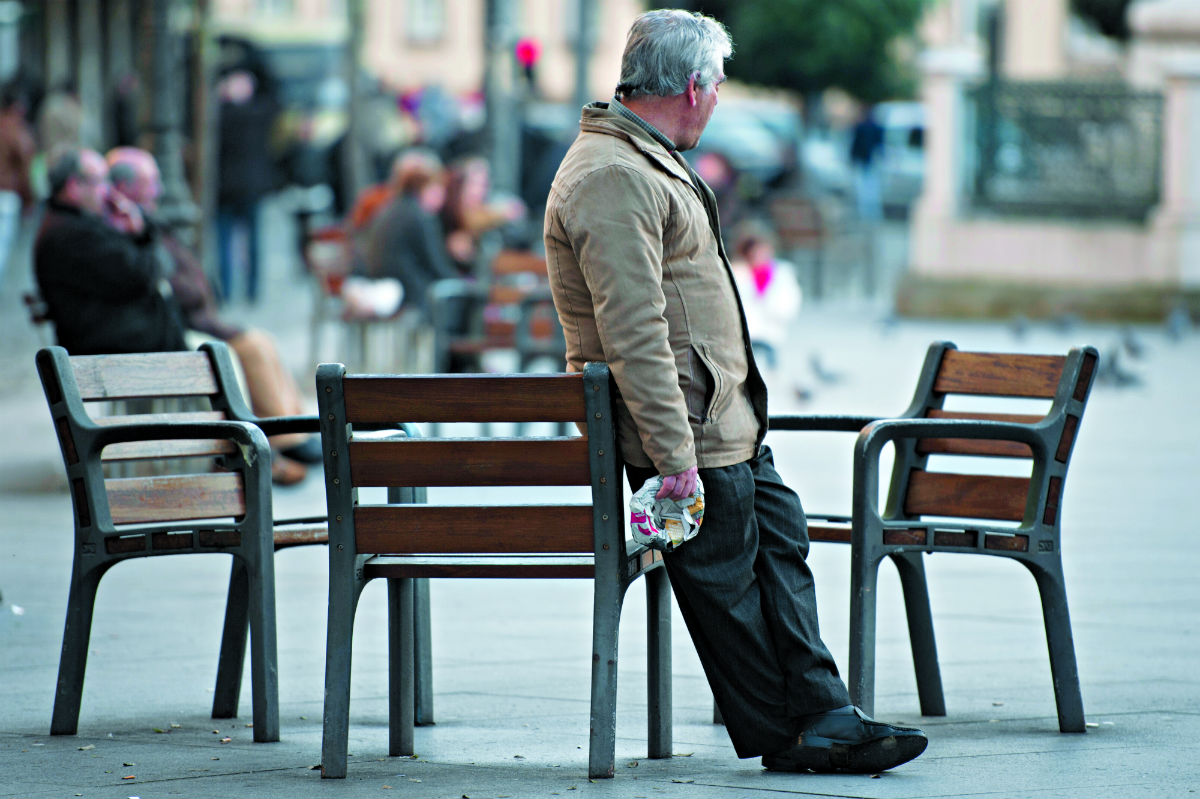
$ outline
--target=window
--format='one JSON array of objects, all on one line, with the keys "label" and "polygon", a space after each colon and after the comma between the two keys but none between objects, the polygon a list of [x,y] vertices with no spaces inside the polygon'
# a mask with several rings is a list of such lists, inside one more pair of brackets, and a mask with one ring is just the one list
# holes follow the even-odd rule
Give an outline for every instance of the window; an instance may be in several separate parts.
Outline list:
[{"label": "window", "polygon": [[438,42],[444,38],[446,25],[445,0],[408,0],[405,7],[404,33],[409,42],[416,44],[430,44]]},{"label": "window", "polygon": [[279,16],[290,15],[294,13],[294,4],[293,0],[257,0],[257,9],[259,13],[265,16]]}]

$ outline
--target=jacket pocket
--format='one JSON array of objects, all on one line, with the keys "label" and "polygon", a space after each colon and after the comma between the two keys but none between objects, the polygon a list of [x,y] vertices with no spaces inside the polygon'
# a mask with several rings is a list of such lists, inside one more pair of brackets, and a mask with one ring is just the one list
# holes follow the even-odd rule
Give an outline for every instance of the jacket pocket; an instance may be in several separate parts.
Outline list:
[{"label": "jacket pocket", "polygon": [[714,365],[706,345],[702,343],[691,347],[693,380],[692,387],[688,397],[689,414],[698,417],[698,421],[703,424],[717,422],[718,413],[724,392],[724,383],[720,370]]}]

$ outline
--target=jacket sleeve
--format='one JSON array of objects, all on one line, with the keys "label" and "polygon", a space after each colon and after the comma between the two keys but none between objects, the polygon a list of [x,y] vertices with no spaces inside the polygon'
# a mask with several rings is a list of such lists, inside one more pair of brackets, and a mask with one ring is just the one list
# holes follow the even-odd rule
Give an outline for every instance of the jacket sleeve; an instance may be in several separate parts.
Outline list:
[{"label": "jacket sleeve", "polygon": [[670,342],[663,285],[663,233],[670,209],[667,202],[642,175],[624,166],[608,166],[589,175],[574,190],[562,222],[592,297],[597,329],[603,351],[622,397],[637,426],[643,449],[661,474],[674,474],[696,465],[694,440]]}]

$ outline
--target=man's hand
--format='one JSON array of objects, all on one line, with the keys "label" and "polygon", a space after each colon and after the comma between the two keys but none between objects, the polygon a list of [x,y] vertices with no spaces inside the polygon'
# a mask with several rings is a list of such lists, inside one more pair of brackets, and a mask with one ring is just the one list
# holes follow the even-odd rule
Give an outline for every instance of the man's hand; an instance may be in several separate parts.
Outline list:
[{"label": "man's hand", "polygon": [[138,205],[114,189],[108,192],[105,203],[106,221],[113,227],[123,233],[135,235],[141,234],[145,228],[145,223],[143,215]]},{"label": "man's hand", "polygon": [[698,468],[694,466],[678,474],[664,476],[662,486],[656,494],[656,499],[669,498],[676,500],[682,500],[692,495],[696,488],[698,476]]}]

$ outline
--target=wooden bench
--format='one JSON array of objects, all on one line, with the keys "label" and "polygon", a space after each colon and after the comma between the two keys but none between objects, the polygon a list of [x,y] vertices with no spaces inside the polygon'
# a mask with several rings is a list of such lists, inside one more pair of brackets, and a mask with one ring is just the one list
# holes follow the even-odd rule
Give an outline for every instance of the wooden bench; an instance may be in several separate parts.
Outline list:
[{"label": "wooden bench", "polygon": [[[112,567],[130,558],[202,553],[233,555],[212,714],[215,719],[236,717],[248,629],[251,641],[254,741],[279,740],[273,551],[284,547],[327,543],[325,518],[273,520],[269,435],[316,431],[316,417],[258,418],[250,412],[239,392],[227,347],[211,342],[192,352],[70,357],[62,347],[42,348],[35,358],[60,445],[74,511],[75,543],[69,596],[51,734],[76,734],[95,598],[99,582]],[[163,398],[185,402],[184,411],[95,417],[96,407],[136,407],[139,401]],[[117,477],[113,466],[132,462],[158,464],[152,476]]]},{"label": "wooden bench", "polygon": [[555,370],[561,369],[565,359],[565,343],[548,285],[547,266],[544,258],[532,252],[502,249],[491,262],[487,281],[448,280],[440,281],[431,287],[430,302],[435,341],[435,371],[448,372],[452,355],[471,362],[475,371],[483,371],[483,358],[488,352],[511,351],[516,355],[516,371],[525,373],[537,359],[549,358],[555,361]]},{"label": "wooden bench", "polygon": [[335,344],[339,347],[338,356],[358,370],[415,372],[431,370],[433,353],[432,330],[421,313],[406,305],[389,315],[349,315],[344,290],[347,279],[352,279],[354,248],[352,236],[344,225],[328,225],[305,233],[302,251],[304,264],[313,282],[313,311],[310,326],[309,352],[312,364],[320,363],[326,327],[332,325],[336,328]]},{"label": "wooden bench", "polygon": [[[322,364],[317,374],[330,530],[330,582],[322,777],[346,777],[352,638],[356,605],[365,583],[376,578],[388,579],[390,652],[389,755],[408,755],[414,752],[414,578],[580,578],[594,580],[589,777],[614,776],[618,623],[624,592],[637,577],[646,574],[649,624],[649,757],[669,757],[671,752],[670,592],[659,554],[626,540],[621,469],[616,443],[608,371],[604,364],[588,364],[583,375],[516,375],[398,376],[347,375],[341,364]],[[360,432],[399,420],[437,423],[586,422],[587,437],[424,439],[416,436],[378,437]],[[426,486],[590,486],[591,504],[437,506],[425,504]],[[359,488],[388,487],[386,503],[360,503]]]},{"label": "wooden bench", "polygon": [[[770,418],[770,430],[839,430],[859,433],[854,452],[852,512],[848,517],[808,515],[810,540],[851,544],[849,685],[852,701],[871,714],[874,702],[877,569],[883,558],[890,558],[898,568],[903,591],[922,715],[946,715],[923,558],[928,553],[991,555],[1014,559],[1030,570],[1039,589],[1061,732],[1084,732],[1085,725],[1061,559],[1061,512],[1068,466],[1097,365],[1098,351],[1090,347],[1072,349],[1067,356],[965,352],[941,341],[930,346],[909,408],[899,418],[780,416]],[[895,450],[886,502],[880,507],[881,452],[889,442]]]}]

